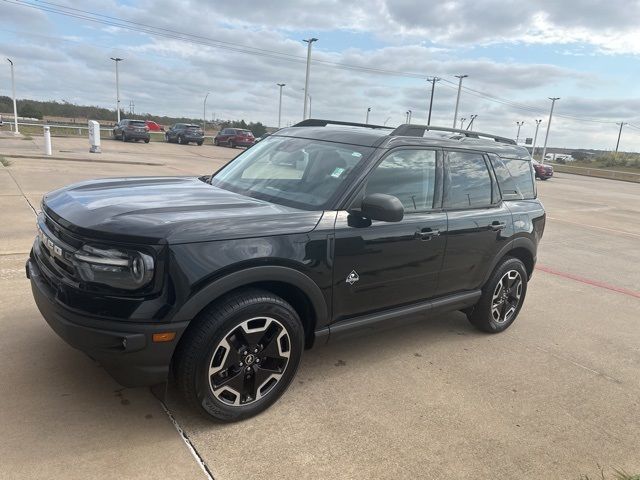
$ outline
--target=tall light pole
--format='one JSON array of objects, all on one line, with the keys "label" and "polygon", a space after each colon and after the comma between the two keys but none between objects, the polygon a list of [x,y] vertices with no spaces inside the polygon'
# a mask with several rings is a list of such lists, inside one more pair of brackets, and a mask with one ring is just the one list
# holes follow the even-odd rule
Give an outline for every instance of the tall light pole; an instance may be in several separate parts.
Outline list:
[{"label": "tall light pole", "polygon": [[436,82],[440,80],[440,78],[436,77],[432,77],[429,79],[430,78],[426,79],[432,83],[432,85],[430,99],[428,117],[427,125],[429,126],[431,121],[432,110],[433,104],[435,85]]},{"label": "tall light pole", "polygon": [[616,155],[616,157],[618,152],[622,129],[625,124],[626,123],[622,122],[618,125],[620,125],[619,133],[616,145],[615,153]]},{"label": "tall light pole", "polygon": [[476,114],[472,114],[470,117],[470,121],[466,128],[467,130],[472,131],[473,129],[473,125],[475,118],[477,118],[478,115]]},{"label": "tall light pole", "polygon": [[309,117],[311,117],[312,98],[312,97],[309,93],[308,97],[309,99],[308,106],[309,104],[308,111]]},{"label": "tall light pole", "polygon": [[548,121],[543,150],[541,161],[544,164],[546,153],[548,139],[551,123],[555,102],[561,98],[559,97],[549,97],[549,98],[552,102]]},{"label": "tall light pole", "polygon": [[120,109],[119,104],[120,106],[119,85],[119,74],[118,63],[124,59],[120,58],[109,57],[115,62],[116,70],[116,101],[117,121],[119,124],[120,120]]},{"label": "tall light pole", "polygon": [[371,109],[371,107],[368,107],[366,113],[366,117],[365,124],[368,124],[369,122],[369,116]]},{"label": "tall light pole", "polygon": [[407,110],[406,113],[406,123],[409,124],[411,123],[412,111],[413,110]]},{"label": "tall light pole", "polygon": [[519,138],[521,127],[524,123],[524,121],[517,121],[517,129],[516,144],[518,144],[519,140]]},{"label": "tall light pole", "polygon": [[311,38],[302,40],[307,43],[307,53],[306,72],[304,92],[304,103],[303,116],[303,120],[307,119],[307,104],[308,90],[310,71],[311,53],[312,47],[312,43],[317,41],[317,38]]},{"label": "tall light pole", "polygon": [[531,156],[534,158],[535,151],[539,127],[540,123],[541,125],[542,119],[537,119],[536,121],[535,119],[536,126],[533,143]]},{"label": "tall light pole", "polygon": [[388,116],[385,120],[383,124],[383,126],[386,126],[387,122],[391,119],[391,116]]},{"label": "tall light pole", "polygon": [[466,120],[466,118],[462,117],[460,120],[460,129],[463,129],[464,127],[464,123]]},{"label": "tall light pole", "polygon": [[208,91],[204,99],[203,106],[203,132],[206,133],[206,105],[207,99],[210,94]]},{"label": "tall light pole", "polygon": [[282,91],[283,87],[287,84],[282,83],[278,83],[277,86],[279,86],[279,100],[278,119],[278,128],[281,128],[281,122],[282,102]]},{"label": "tall light pole", "polygon": [[13,102],[14,116],[14,134],[19,134],[18,125],[17,105],[16,100],[15,88],[14,69],[14,65],[11,59],[7,58],[7,60],[10,64],[11,75],[12,89]]},{"label": "tall light pole", "polygon": [[464,78],[468,77],[468,75],[456,75],[455,77],[459,79],[459,83],[456,102],[454,115],[453,124],[453,128],[456,128],[457,119],[459,103],[461,92],[462,82]]}]

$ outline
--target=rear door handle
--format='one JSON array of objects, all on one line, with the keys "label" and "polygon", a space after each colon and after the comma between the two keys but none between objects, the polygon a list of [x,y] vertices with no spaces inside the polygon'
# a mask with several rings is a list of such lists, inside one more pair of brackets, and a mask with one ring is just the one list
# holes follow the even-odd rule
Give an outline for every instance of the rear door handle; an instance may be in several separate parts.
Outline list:
[{"label": "rear door handle", "polygon": [[497,231],[504,229],[506,227],[506,223],[504,222],[494,221],[488,226],[490,230]]},{"label": "rear door handle", "polygon": [[436,229],[426,228],[416,231],[416,235],[415,233],[416,238],[420,238],[420,239],[425,241],[427,240],[431,240],[431,238],[436,237],[440,235],[440,231]]}]

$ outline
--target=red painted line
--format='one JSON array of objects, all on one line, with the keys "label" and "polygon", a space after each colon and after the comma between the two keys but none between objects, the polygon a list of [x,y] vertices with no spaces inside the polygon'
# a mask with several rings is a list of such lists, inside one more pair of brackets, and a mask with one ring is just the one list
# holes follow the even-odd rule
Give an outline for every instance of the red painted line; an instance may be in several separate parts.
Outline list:
[{"label": "red painted line", "polygon": [[566,272],[560,271],[544,265],[537,264],[536,269],[550,274],[569,279],[592,286],[594,286],[637,298],[640,298],[640,292],[627,289],[596,280],[591,279]]}]

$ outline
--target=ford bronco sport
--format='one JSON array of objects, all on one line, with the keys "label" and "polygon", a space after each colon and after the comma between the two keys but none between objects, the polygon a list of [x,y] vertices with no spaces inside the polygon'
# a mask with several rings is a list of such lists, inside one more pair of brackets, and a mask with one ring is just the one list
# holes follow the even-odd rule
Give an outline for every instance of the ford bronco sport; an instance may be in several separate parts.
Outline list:
[{"label": "ford bronco sport", "polygon": [[361,329],[372,329],[444,311],[462,310],[477,329],[494,334],[511,326],[523,305],[546,215],[537,198],[530,155],[512,140],[476,132],[405,124],[393,130],[380,127],[309,119],[293,127],[282,129],[243,153],[211,176],[104,179],[78,183],[45,195],[37,222],[38,234],[26,266],[36,304],[51,327],[67,342],[96,359],[124,386],[154,385],[172,377],[193,407],[216,420],[233,421],[251,416],[274,404],[293,379],[303,350]]}]

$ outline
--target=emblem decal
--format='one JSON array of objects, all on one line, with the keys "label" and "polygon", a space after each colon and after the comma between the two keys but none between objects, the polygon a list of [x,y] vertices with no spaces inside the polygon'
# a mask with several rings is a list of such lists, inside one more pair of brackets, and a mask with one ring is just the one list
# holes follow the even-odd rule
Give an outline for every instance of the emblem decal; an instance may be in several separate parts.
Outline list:
[{"label": "emblem decal", "polygon": [[350,274],[347,276],[346,281],[348,284],[352,285],[360,279],[358,273],[354,270],[352,270]]}]

